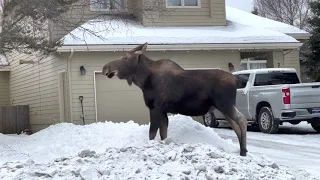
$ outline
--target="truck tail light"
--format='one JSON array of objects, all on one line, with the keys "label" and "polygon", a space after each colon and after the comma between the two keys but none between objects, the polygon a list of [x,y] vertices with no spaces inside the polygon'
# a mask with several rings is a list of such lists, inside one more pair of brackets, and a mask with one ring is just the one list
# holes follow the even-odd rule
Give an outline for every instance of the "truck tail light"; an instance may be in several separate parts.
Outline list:
[{"label": "truck tail light", "polygon": [[290,100],[290,89],[288,88],[283,88],[282,91],[284,93],[283,102],[285,104],[290,104],[291,103]]}]

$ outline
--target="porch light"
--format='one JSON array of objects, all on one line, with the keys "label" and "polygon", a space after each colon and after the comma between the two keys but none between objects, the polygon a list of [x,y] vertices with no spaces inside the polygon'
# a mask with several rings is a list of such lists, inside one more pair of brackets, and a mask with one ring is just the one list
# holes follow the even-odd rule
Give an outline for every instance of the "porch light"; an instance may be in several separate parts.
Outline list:
[{"label": "porch light", "polygon": [[82,66],[80,66],[80,71],[81,75],[85,75],[86,73],[86,69]]},{"label": "porch light", "polygon": [[229,70],[229,71],[233,71],[234,69],[234,65],[233,64],[229,62],[228,64]]}]

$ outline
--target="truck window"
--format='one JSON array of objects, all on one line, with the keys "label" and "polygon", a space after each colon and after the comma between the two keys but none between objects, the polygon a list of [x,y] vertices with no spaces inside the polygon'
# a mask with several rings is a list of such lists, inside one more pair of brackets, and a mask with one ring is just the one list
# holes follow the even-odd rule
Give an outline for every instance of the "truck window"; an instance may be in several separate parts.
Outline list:
[{"label": "truck window", "polygon": [[296,73],[286,72],[270,72],[266,74],[256,74],[254,84],[254,86],[261,86],[270,85],[287,84],[295,84],[300,83],[300,82]]},{"label": "truck window", "polygon": [[250,74],[239,74],[235,75],[237,79],[237,89],[245,88],[247,83],[249,79]]}]

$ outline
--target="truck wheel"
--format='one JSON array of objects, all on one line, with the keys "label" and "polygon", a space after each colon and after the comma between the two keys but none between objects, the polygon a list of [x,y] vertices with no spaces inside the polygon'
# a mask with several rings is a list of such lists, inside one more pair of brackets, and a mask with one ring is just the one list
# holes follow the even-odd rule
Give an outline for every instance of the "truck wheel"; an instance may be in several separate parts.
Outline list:
[{"label": "truck wheel", "polygon": [[270,107],[263,107],[260,111],[258,116],[258,120],[259,128],[261,132],[266,133],[273,134],[277,132],[279,128],[279,120],[274,119],[274,117],[272,111]]},{"label": "truck wheel", "polygon": [[219,126],[219,122],[217,121],[215,116],[213,112],[207,112],[206,114],[202,116],[203,120],[205,126],[215,128]]},{"label": "truck wheel", "polygon": [[316,130],[318,132],[320,132],[320,123],[319,122],[317,123],[311,123],[311,125],[315,131]]}]

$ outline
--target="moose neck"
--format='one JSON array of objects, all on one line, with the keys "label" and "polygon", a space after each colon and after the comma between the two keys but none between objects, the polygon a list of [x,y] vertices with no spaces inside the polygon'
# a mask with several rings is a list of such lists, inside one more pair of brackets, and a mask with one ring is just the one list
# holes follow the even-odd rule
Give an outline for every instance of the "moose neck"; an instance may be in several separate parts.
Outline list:
[{"label": "moose neck", "polygon": [[142,53],[139,58],[139,65],[132,78],[132,82],[140,88],[142,89],[144,87],[147,80],[151,73],[151,69],[150,68],[153,62],[153,61],[144,55]]}]

